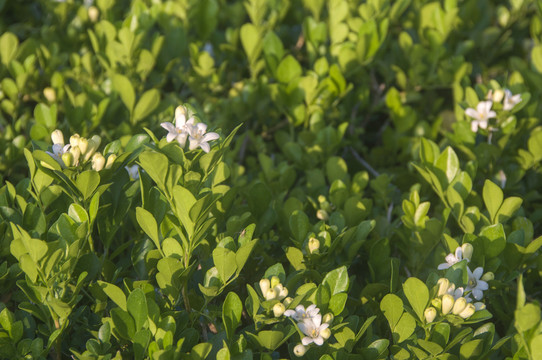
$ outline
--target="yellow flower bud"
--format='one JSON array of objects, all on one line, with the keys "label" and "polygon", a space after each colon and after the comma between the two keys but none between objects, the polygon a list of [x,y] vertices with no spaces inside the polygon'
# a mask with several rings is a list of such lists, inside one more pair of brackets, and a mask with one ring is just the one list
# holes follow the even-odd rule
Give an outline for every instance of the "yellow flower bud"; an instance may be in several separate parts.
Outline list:
[{"label": "yellow flower bud", "polygon": [[115,154],[111,154],[107,157],[107,161],[105,167],[106,169],[110,169],[112,166],[117,157]]},{"label": "yellow flower bud", "polygon": [[92,158],[92,169],[96,171],[101,171],[104,167],[105,163],[105,159],[101,153],[95,153],[93,157]]},{"label": "yellow flower bud", "polygon": [[[85,153],[82,148],[82,154],[86,155],[85,156],[85,161],[87,161],[91,158],[98,148],[101,142],[101,138],[99,136],[95,135],[90,139],[88,141],[88,147]],[[81,148],[81,143],[79,145]],[[82,140],[81,138],[80,143]]]},{"label": "yellow flower bud", "polygon": [[326,210],[320,209],[316,211],[316,217],[320,220],[325,221],[329,220],[329,215]]},{"label": "yellow flower bud", "polygon": [[327,201],[326,197],[323,195],[319,195],[318,197],[318,201],[319,203],[323,203]]},{"label": "yellow flower bud", "polygon": [[259,283],[261,292],[262,292],[262,294],[265,298],[265,296],[270,288],[270,281],[267,279],[261,279]]},{"label": "yellow flower bud", "polygon": [[283,302],[283,304],[286,306],[284,307],[288,307],[293,301],[293,298],[291,297],[286,297]]},{"label": "yellow flower bud", "polygon": [[273,288],[277,287],[276,286],[280,284],[280,279],[276,276],[272,276],[270,283],[270,286]]},{"label": "yellow flower bud", "polygon": [[300,357],[304,355],[306,353],[307,349],[304,345],[300,344],[299,344],[294,347],[293,351],[295,355],[295,356]]},{"label": "yellow flower bud", "polygon": [[73,166],[77,166],[79,164],[79,160],[81,153],[79,147],[71,147],[69,151],[73,156]]},{"label": "yellow flower bud", "polygon": [[433,298],[431,302],[432,305],[435,309],[440,310],[442,309],[442,300],[439,298]]},{"label": "yellow flower bud", "polygon": [[486,282],[494,280],[495,277],[493,272],[488,272],[482,275],[481,280],[486,281]]},{"label": "yellow flower bud", "polygon": [[453,296],[449,294],[445,294],[442,298],[442,311],[443,315],[445,315],[449,313],[452,309],[455,301]]},{"label": "yellow flower bud", "polygon": [[322,336],[323,339],[327,340],[331,336],[331,332],[329,328],[326,328],[324,329],[319,332],[320,336]]},{"label": "yellow flower bud", "polygon": [[334,316],[332,313],[328,313],[326,314],[325,314],[322,321],[324,322],[322,323],[326,323],[331,324],[332,320],[333,322]]},{"label": "yellow flower bud", "polygon": [[285,311],[286,310],[284,305],[283,304],[279,302],[280,303],[275,304],[273,308],[273,313],[275,317],[279,317],[282,316]]},{"label": "yellow flower bud", "polygon": [[461,246],[461,247],[463,255],[463,259],[467,259],[469,261],[471,260],[473,252],[473,248],[472,244],[468,243],[466,243]]},{"label": "yellow flower bud", "polygon": [[98,8],[94,6],[90,6],[88,9],[88,16],[91,22],[95,22],[98,20],[99,16],[99,10]]},{"label": "yellow flower bud", "polygon": [[493,94],[492,99],[495,102],[499,102],[503,99],[504,95],[504,91],[501,89],[497,89],[499,90],[495,90]]},{"label": "yellow flower bud", "polygon": [[61,155],[63,156],[61,157],[62,161],[66,167],[70,167],[73,166],[74,162],[74,158],[72,154],[69,152],[67,152]]},{"label": "yellow flower bud", "polygon": [[64,145],[64,140],[63,133],[58,129],[57,129],[52,132],[51,137],[53,144],[59,144]]},{"label": "yellow flower bud", "polygon": [[53,88],[49,87],[47,87],[43,90],[43,94],[47,101],[51,102],[51,103],[56,101],[56,92]]},{"label": "yellow flower bud", "polygon": [[86,155],[87,151],[88,151],[89,143],[87,139],[85,138],[79,138],[77,142],[79,144],[77,145],[81,151],[82,154]]},{"label": "yellow flower bud", "polygon": [[70,144],[72,148],[78,146],[80,138],[79,134],[75,134],[70,137]]},{"label": "yellow flower bud", "polygon": [[266,290],[268,291],[264,294],[265,299],[269,301],[269,300],[273,300],[276,299],[277,295],[278,295],[276,291],[275,290],[270,288],[270,289]]},{"label": "yellow flower bud", "polygon": [[446,278],[440,278],[437,283],[439,286],[438,295],[439,297],[442,296],[447,293],[448,289],[450,286],[450,281]]},{"label": "yellow flower bud", "polygon": [[309,252],[312,254],[319,250],[320,244],[319,240],[313,237],[312,236],[309,240],[308,244]]},{"label": "yellow flower bud", "polygon": [[455,315],[459,315],[467,306],[467,300],[463,297],[461,297],[456,300],[455,301],[452,311],[453,314]]},{"label": "yellow flower bud", "polygon": [[459,313],[459,315],[461,318],[466,319],[470,317],[474,314],[476,310],[474,305],[469,303],[470,304],[467,304],[464,310]]},{"label": "yellow flower bud", "polygon": [[428,307],[424,312],[424,316],[427,323],[429,323],[433,322],[436,317],[437,313],[436,309],[432,307]]}]

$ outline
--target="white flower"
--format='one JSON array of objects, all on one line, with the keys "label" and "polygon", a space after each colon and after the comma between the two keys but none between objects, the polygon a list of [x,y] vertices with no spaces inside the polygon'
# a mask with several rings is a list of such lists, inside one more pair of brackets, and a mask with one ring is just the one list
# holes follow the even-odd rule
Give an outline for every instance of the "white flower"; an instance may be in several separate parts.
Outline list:
[{"label": "white flower", "polygon": [[45,152],[55,159],[61,166],[66,166],[62,160],[62,155],[66,153],[70,150],[70,144],[64,145],[64,140],[63,135],[61,131],[57,129],[51,134],[51,138],[53,142],[52,152]]},{"label": "white flower", "polygon": [[125,166],[125,168],[128,173],[130,177],[130,179],[135,180],[139,179],[139,167],[136,163],[135,165],[129,166]]},{"label": "white flower", "polygon": [[323,344],[324,338],[321,333],[321,331],[328,328],[329,324],[327,323],[321,323],[321,315],[319,314],[310,319],[306,319],[302,322],[298,323],[299,329],[307,336],[302,339],[302,344],[306,346],[313,343],[319,346]]},{"label": "white flower", "polygon": [[472,108],[468,108],[465,110],[465,114],[475,119],[471,123],[471,131],[476,132],[480,126],[480,128],[485,129],[488,127],[488,122],[490,118],[496,117],[496,112],[491,110],[492,105],[493,101],[483,101],[478,103],[476,110]]},{"label": "white flower", "polygon": [[507,89],[505,89],[505,94],[503,104],[503,110],[507,111],[513,109],[518,103],[522,101],[521,96],[521,94],[512,95],[511,91]]},{"label": "white flower", "polygon": [[488,283],[481,279],[483,272],[483,267],[478,267],[472,272],[468,268],[468,278],[469,276],[468,284],[465,291],[470,291],[475,299],[479,300],[483,298],[483,291],[488,290]]},{"label": "white flower", "polygon": [[455,288],[455,284],[450,284],[452,285],[448,288],[447,293],[448,294],[454,297],[454,301],[462,297],[464,297],[469,303],[473,301],[470,299],[469,294],[465,294],[466,290],[462,287]]},{"label": "white flower", "polygon": [[171,123],[167,122],[161,123],[161,126],[168,131],[166,138],[167,142],[172,142],[170,141],[176,140],[179,142],[180,146],[184,148],[191,129],[194,125],[195,119],[191,116],[187,121],[186,116],[186,109],[182,106],[178,106],[175,111],[175,126]]},{"label": "white flower", "polygon": [[202,150],[207,153],[210,151],[210,146],[208,142],[219,138],[219,135],[217,133],[213,132],[206,133],[207,125],[202,123],[199,123],[189,129],[189,136],[190,134],[189,140],[190,142],[189,149],[192,150],[196,149],[197,147],[201,147]]},{"label": "white flower", "polygon": [[315,304],[311,304],[306,310],[303,305],[299,305],[294,309],[296,310],[286,310],[284,313],[285,316],[290,317],[297,321],[303,321],[306,319],[310,319],[314,318],[318,314],[320,310],[317,308]]},{"label": "white flower", "polygon": [[451,253],[446,256],[445,259],[446,263],[442,263],[438,265],[437,270],[442,270],[447,269],[457,263],[463,260],[463,252],[461,247],[457,247],[455,251],[455,254]]}]

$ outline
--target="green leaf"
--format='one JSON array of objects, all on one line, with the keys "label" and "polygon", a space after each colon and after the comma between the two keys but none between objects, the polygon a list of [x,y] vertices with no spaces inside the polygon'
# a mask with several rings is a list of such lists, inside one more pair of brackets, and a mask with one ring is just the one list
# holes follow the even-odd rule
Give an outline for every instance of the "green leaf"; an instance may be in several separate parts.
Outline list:
[{"label": "green leaf", "polygon": [[328,306],[329,311],[330,311],[335,315],[333,316],[337,316],[342,313],[346,304],[346,303],[348,296],[346,293],[338,293],[336,294],[331,296]]},{"label": "green leaf", "polygon": [[60,300],[56,299],[48,299],[47,302],[48,304],[53,310],[59,318],[63,320],[67,319],[70,314],[72,311],[72,309],[70,305]]},{"label": "green leaf", "polygon": [[306,269],[306,267],[304,263],[304,256],[302,251],[295,247],[288,247],[286,251],[286,256],[291,264],[295,270],[301,270]]},{"label": "green leaf", "polygon": [[156,109],[160,102],[160,92],[156,89],[150,89],[143,94],[135,107],[133,117],[133,121],[136,123],[145,118]]},{"label": "green leaf", "polygon": [[135,333],[134,337],[132,341],[134,350],[134,358],[137,360],[142,360],[145,356],[146,351],[148,346],[151,339],[152,334],[150,330],[146,329],[142,329]]},{"label": "green leaf", "polygon": [[129,313],[133,318],[135,322],[136,331],[143,329],[143,325],[147,320],[148,313],[146,297],[142,289],[138,288],[131,292],[127,300],[127,309]]},{"label": "green leaf", "polygon": [[538,72],[542,74],[542,45],[540,44],[533,47],[531,54],[531,59],[533,66]]},{"label": "green leaf", "polygon": [[238,295],[233,292],[229,292],[223,304],[222,309],[222,316],[223,322],[225,326],[228,339],[232,340],[235,333],[235,330],[238,326],[240,322],[243,309],[242,303]]},{"label": "green leaf", "polygon": [[439,179],[443,188],[446,188],[449,183],[451,183],[459,171],[459,162],[458,158],[456,154],[451,147],[448,146],[440,155],[437,159],[435,163],[436,168],[440,170],[444,173],[447,183],[443,183],[442,179],[439,175]]},{"label": "green leaf", "polygon": [[279,331],[268,330],[266,331],[259,331],[258,336],[259,342],[261,346],[269,350],[273,351],[283,342],[284,336],[283,332]]},{"label": "green leaf", "polygon": [[322,282],[323,285],[327,286],[330,291],[331,296],[342,292],[346,292],[348,288],[349,282],[348,272],[346,266],[341,267],[333,270],[326,274],[326,275]]},{"label": "green leaf", "polygon": [[394,335],[393,337],[395,342],[400,343],[408,339],[414,332],[416,328],[416,322],[414,317],[408,312],[404,312],[401,317],[399,321],[395,327],[393,331]]},{"label": "green leaf", "polygon": [[160,235],[159,231],[158,226],[154,217],[150,212],[141,207],[136,207],[136,218],[139,224],[143,230],[151,239],[155,245],[158,250],[162,251],[160,243]]},{"label": "green leaf", "polygon": [[55,104],[50,107],[40,102],[34,109],[34,116],[37,123],[43,125],[49,130],[54,130],[57,126],[57,108]]},{"label": "green leaf", "polygon": [[[542,360],[542,334],[538,334],[538,335],[533,336],[530,343],[530,347],[532,351],[532,356],[533,360]],[[542,65],[541,67],[541,73],[542,71]],[[542,57],[542,53],[541,51],[541,55]]]},{"label": "green leaf", "polygon": [[6,31],[0,38],[0,56],[2,63],[7,67],[10,63],[13,58],[14,58],[18,48],[19,42],[16,36],[12,33]]},{"label": "green leaf", "polygon": [[291,55],[287,55],[280,63],[277,69],[277,78],[279,82],[284,83],[288,83],[298,78],[302,75],[302,69],[298,61]]},{"label": "green leaf", "polygon": [[105,282],[98,280],[98,284],[108,297],[119,306],[122,310],[127,311],[127,302],[126,297],[123,291],[118,287],[116,285]]},{"label": "green leaf", "polygon": [[248,23],[242,26],[240,32],[241,42],[250,63],[254,63],[258,58],[262,50],[262,44],[260,36],[260,32],[258,28],[252,24]]},{"label": "green leaf", "polygon": [[476,358],[480,355],[482,354],[484,347],[484,343],[483,339],[476,339],[465,343],[461,346],[460,351],[460,358],[461,360],[466,359]]},{"label": "green leaf", "polygon": [[498,223],[497,224],[485,227],[481,230],[480,234],[480,238],[482,242],[484,249],[483,253],[487,259],[492,258],[497,256],[505,249],[506,245],[506,239],[504,229],[502,224]]},{"label": "green leaf", "polygon": [[505,199],[498,211],[495,218],[496,222],[503,223],[510,219],[515,212],[521,207],[523,201],[522,198],[513,196]]},{"label": "green leaf", "polygon": [[116,92],[118,92],[123,102],[128,109],[131,114],[134,109],[135,99],[135,92],[133,87],[130,81],[126,76],[119,74],[115,74],[112,79],[113,86]]},{"label": "green leaf", "polygon": [[484,184],[483,191],[483,196],[484,202],[489,213],[490,219],[493,224],[495,224],[497,219],[497,214],[500,208],[503,203],[503,193],[500,187],[499,188],[496,184],[489,180],[486,180]]},{"label": "green leaf", "polygon": [[532,328],[539,323],[541,318],[541,314],[540,307],[532,303],[529,303],[524,306],[516,310],[514,314],[515,316],[515,327],[519,332],[523,332],[527,331]]},{"label": "green leaf", "polygon": [[418,316],[419,320],[424,321],[424,312],[428,302],[429,302],[429,292],[427,286],[420,280],[414,277],[409,277],[403,285],[403,289],[406,297],[417,316]]},{"label": "green leaf", "polygon": [[135,325],[134,321],[127,311],[120,308],[113,308],[110,312],[113,322],[114,326],[114,330],[123,338],[127,340],[131,340],[134,336],[136,331],[135,330]]},{"label": "green leaf", "polygon": [[192,193],[187,189],[179,185],[176,185],[173,190],[173,198],[175,205],[176,209],[176,213],[178,217],[182,223],[190,238],[194,232],[194,223],[190,217],[190,211],[192,207],[196,204],[196,199]]},{"label": "green leaf", "polygon": [[213,255],[213,261],[218,271],[219,276],[224,284],[225,284],[236,271],[237,270],[235,253],[225,248],[218,247],[213,250],[212,257]]},{"label": "green leaf", "polygon": [[308,232],[310,226],[308,217],[303,211],[299,210],[295,210],[290,216],[289,223],[290,229],[297,243],[299,244],[303,243]]},{"label": "green leaf", "polygon": [[166,156],[160,153],[155,152],[151,151],[145,151],[139,155],[139,162],[141,166],[157,184],[161,190],[164,190],[165,179],[167,174],[168,166],[168,160]]},{"label": "green leaf", "polygon": [[97,171],[92,170],[88,170],[79,174],[76,179],[75,183],[78,189],[81,193],[84,200],[89,199],[94,193],[100,183],[100,176]]},{"label": "green leaf", "polygon": [[403,313],[403,303],[401,299],[397,296],[393,294],[387,294],[382,300],[380,304],[380,308],[387,320],[392,331],[393,331],[396,325],[399,321]]}]

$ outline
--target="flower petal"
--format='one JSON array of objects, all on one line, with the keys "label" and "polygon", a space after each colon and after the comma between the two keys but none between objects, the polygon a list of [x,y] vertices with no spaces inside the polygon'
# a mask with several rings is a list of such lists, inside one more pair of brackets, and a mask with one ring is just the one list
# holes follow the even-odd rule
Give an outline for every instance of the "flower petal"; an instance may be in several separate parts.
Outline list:
[{"label": "flower petal", "polygon": [[206,142],[214,140],[219,139],[220,135],[214,132],[208,132],[210,133],[206,133],[202,138],[203,139],[201,140]]},{"label": "flower petal", "polygon": [[160,124],[163,128],[170,132],[175,132],[176,134],[176,130],[175,126],[172,123],[166,122],[164,122]]},{"label": "flower petal", "polygon": [[205,153],[209,153],[210,149],[210,147],[209,143],[201,141],[199,145],[201,148]]},{"label": "flower petal", "polygon": [[474,109],[472,108],[467,108],[465,111],[465,113],[466,115],[475,119],[480,119],[479,113]]},{"label": "flower petal", "polygon": [[306,346],[313,342],[313,338],[309,337],[304,337],[302,340],[302,344]]},{"label": "flower petal", "polygon": [[477,289],[473,289],[472,292],[473,295],[476,300],[481,300],[483,297],[483,293],[482,291]]},{"label": "flower petal", "polygon": [[447,269],[450,267],[450,264],[446,263],[441,263],[443,264],[439,264],[437,268],[438,270],[442,270]]},{"label": "flower petal", "polygon": [[488,283],[487,282],[482,280],[478,280],[477,283],[477,289],[484,290],[484,291],[489,289]]},{"label": "flower petal", "polygon": [[316,345],[320,346],[323,345],[324,340],[322,336],[319,336],[315,338],[314,337],[313,341]]}]

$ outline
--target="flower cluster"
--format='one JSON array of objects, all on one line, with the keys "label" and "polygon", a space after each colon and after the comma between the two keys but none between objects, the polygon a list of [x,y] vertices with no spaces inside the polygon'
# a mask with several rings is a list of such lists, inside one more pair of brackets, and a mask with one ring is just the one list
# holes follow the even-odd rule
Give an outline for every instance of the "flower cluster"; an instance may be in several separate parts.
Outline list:
[{"label": "flower cluster", "polygon": [[466,115],[474,119],[471,122],[471,129],[473,132],[477,132],[479,128],[484,129],[488,129],[490,119],[497,117],[497,113],[491,109],[494,102],[500,103],[502,100],[502,111],[510,111],[522,100],[520,94],[513,95],[510,90],[506,89],[504,90],[488,91],[487,100],[479,102],[476,108],[468,108],[464,111]]},{"label": "flower cluster", "polygon": [[199,147],[207,154],[210,150],[210,146],[208,142],[219,138],[218,134],[214,132],[207,132],[207,125],[203,123],[196,123],[195,118],[191,115],[187,120],[187,112],[186,108],[182,106],[178,106],[175,111],[174,124],[169,122],[164,122],[160,125],[169,132],[166,136],[166,140],[170,142],[177,140],[181,147],[184,148],[188,139],[189,143],[189,149],[193,150]]},{"label": "flower cluster", "polygon": [[301,343],[294,348],[294,354],[297,356],[303,356],[307,350],[307,346],[313,343],[318,346],[320,346],[331,336],[331,332],[329,328],[330,324],[333,319],[332,315],[327,313],[323,320],[319,309],[313,304],[306,308],[302,305],[298,305],[294,310],[285,310],[284,315],[291,318],[296,321],[299,329],[306,336],[302,338]]},{"label": "flower cluster", "polygon": [[[481,300],[483,297],[483,291],[488,290],[489,287],[487,282],[493,278],[493,274],[490,272],[483,274],[483,267],[478,267],[472,272],[467,265],[468,279],[467,287],[458,287],[447,278],[440,278],[438,281],[438,290],[437,297],[432,300],[432,305],[426,309],[424,314],[427,322],[430,323],[434,321],[437,315],[437,309],[444,316],[451,314],[456,315],[464,319],[468,319],[477,311],[485,309],[485,303],[478,301],[474,303],[472,297],[476,300]],[[470,262],[474,248],[471,244],[466,243],[461,246],[456,248],[455,253],[448,254],[445,258],[446,262],[438,265],[439,270],[447,269],[457,263],[464,260]]]},{"label": "flower cluster", "polygon": [[97,151],[102,139],[96,134],[89,139],[82,137],[78,134],[75,134],[70,137],[69,144],[65,144],[63,133],[57,129],[52,132],[51,137],[53,143],[52,147],[52,151],[47,151],[48,154],[60,164],[62,168],[79,166],[91,161],[92,169],[98,171],[111,168],[117,156],[114,154],[109,154],[106,159],[101,153]]}]

